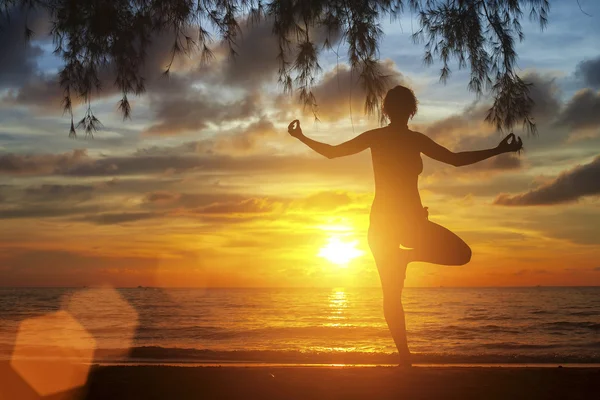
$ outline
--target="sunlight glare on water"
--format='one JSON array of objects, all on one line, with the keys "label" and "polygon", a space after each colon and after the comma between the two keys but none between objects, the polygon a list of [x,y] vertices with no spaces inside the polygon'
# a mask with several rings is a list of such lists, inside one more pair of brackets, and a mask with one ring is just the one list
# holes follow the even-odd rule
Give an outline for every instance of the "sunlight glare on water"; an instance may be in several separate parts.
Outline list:
[{"label": "sunlight glare on water", "polygon": [[[29,318],[45,314],[65,304],[82,304],[76,308],[71,307],[87,331],[93,335],[99,347],[94,359],[103,358],[106,349],[134,347],[137,355],[144,353],[169,357],[233,357],[237,360],[246,356],[273,362],[282,359],[297,359],[299,351],[301,362],[314,362],[315,353],[332,355],[354,353],[352,360],[360,359],[369,362],[393,362],[385,357],[396,351],[383,315],[381,288],[343,288],[195,289],[117,289],[110,297],[111,301],[102,303],[84,289],[0,289],[0,309],[2,320],[0,335],[0,357],[10,358],[21,323]],[[541,288],[405,288],[403,295],[410,349],[424,362],[533,362],[554,362],[567,359],[577,362],[600,360],[600,345],[598,341],[600,304],[600,288]],[[102,312],[86,312],[84,304],[95,302]]]}]

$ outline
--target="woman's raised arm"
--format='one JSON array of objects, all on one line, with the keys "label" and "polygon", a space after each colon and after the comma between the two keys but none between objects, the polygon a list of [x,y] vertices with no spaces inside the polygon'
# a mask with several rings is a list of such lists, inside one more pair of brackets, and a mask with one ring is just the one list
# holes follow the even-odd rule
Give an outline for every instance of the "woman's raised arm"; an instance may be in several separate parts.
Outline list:
[{"label": "woman's raised arm", "polygon": [[369,131],[365,132],[350,140],[337,145],[331,145],[316,141],[305,136],[301,130],[299,120],[293,120],[288,127],[288,133],[292,136],[298,139],[316,152],[330,159],[355,154],[364,150],[370,146]]},{"label": "woman's raised arm", "polygon": [[516,137],[512,132],[502,140],[496,148],[474,151],[468,151],[455,153],[440,145],[425,135],[422,135],[423,138],[422,153],[433,159],[455,166],[463,166],[473,164],[503,153],[520,151],[522,148],[522,143],[521,139]]}]

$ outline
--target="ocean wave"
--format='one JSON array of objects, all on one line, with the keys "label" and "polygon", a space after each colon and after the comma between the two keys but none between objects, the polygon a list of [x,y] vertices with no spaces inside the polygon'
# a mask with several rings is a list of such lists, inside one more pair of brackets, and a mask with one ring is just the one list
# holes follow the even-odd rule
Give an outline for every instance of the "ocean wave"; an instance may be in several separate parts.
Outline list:
[{"label": "ocean wave", "polygon": [[570,312],[569,315],[574,316],[597,316],[599,315],[598,311],[578,311],[576,312]]},{"label": "ocean wave", "polygon": [[[334,352],[273,351],[265,350],[258,350],[220,351],[199,349],[151,347],[139,347],[131,349],[127,360],[131,361],[158,360],[167,360],[171,362],[251,362],[276,363],[373,364],[394,364],[400,361],[399,355],[395,353],[349,352],[338,351]],[[539,354],[506,353],[490,354],[423,353],[413,354],[414,363],[431,363],[435,364],[460,363],[600,363],[600,354],[590,355],[573,354],[559,355],[550,352]],[[97,355],[97,362],[110,361],[101,359],[103,355],[101,351]]]},{"label": "ocean wave", "polygon": [[509,350],[543,350],[558,349],[563,347],[562,345],[550,344],[536,344],[526,343],[504,342],[499,343],[484,343],[479,346],[490,349]]},{"label": "ocean wave", "polygon": [[232,339],[247,338],[259,338],[272,340],[280,338],[292,337],[296,339],[326,337],[332,340],[351,337],[388,338],[389,334],[387,327],[365,326],[292,326],[270,327],[250,329],[236,329],[205,326],[171,327],[145,327],[143,326],[138,328],[137,333],[140,338],[145,339],[152,338],[157,335],[163,337],[175,337],[202,339],[206,339],[214,341],[228,341]]},{"label": "ocean wave", "polygon": [[560,330],[588,329],[595,331],[600,331],[600,323],[588,321],[555,321],[541,324],[543,327]]},{"label": "ocean wave", "polygon": [[471,315],[463,317],[462,317],[457,320],[462,321],[499,321],[512,320],[510,321],[521,319],[517,316],[513,315]]}]

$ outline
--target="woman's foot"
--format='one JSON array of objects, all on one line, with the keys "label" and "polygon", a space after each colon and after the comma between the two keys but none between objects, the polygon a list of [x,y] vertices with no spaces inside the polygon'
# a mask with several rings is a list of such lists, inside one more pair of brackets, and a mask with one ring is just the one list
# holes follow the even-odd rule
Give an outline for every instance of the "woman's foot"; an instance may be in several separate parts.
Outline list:
[{"label": "woman's foot", "polygon": [[412,366],[412,356],[410,352],[402,352],[400,355],[400,361],[398,365],[398,367],[403,368],[411,368]]}]

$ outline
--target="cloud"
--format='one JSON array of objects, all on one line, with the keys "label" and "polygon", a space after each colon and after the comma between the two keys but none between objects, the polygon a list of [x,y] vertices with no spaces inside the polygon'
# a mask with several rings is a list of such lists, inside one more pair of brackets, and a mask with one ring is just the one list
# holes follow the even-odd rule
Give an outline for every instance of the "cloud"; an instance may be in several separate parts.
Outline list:
[{"label": "cloud", "polygon": [[574,130],[589,129],[596,129],[600,128],[600,92],[596,92],[591,89],[587,88],[578,91],[568,103],[560,115],[557,122],[558,126],[567,126]]},{"label": "cloud", "polygon": [[476,103],[469,106],[462,112],[434,122],[430,124],[424,129],[424,133],[435,140],[449,139],[453,137],[463,137],[475,135],[480,136],[482,131],[488,134],[493,128],[483,122],[489,108],[487,104],[478,104]]},{"label": "cloud", "polygon": [[0,155],[0,175],[50,175],[77,165],[88,159],[87,151],[83,149],[75,149],[71,153],[55,154],[18,154],[10,153]]},{"label": "cloud", "polygon": [[234,128],[224,130],[220,130],[218,134],[211,136],[210,138],[187,142],[171,147],[157,146],[153,146],[146,148],[138,149],[134,154],[140,156],[172,156],[201,154],[212,155],[216,154],[233,155],[247,155],[251,153],[266,152],[274,150],[266,144],[268,142],[279,141],[288,139],[287,133],[276,128],[272,121],[262,115],[259,119],[244,125],[240,124]]},{"label": "cloud", "polygon": [[[364,114],[364,104],[366,92],[359,79],[360,75],[359,71],[352,71],[348,65],[341,64],[333,69],[325,73],[322,78],[313,89],[313,93],[316,99],[318,106],[318,118],[324,121],[336,121],[348,117],[352,111],[353,115],[362,117]],[[408,85],[404,76],[398,69],[395,63],[389,59],[381,60],[380,66],[380,70],[383,75],[387,76],[386,85],[386,90],[398,85]],[[306,114],[311,110],[306,109]]]},{"label": "cloud", "polygon": [[63,93],[58,82],[58,78],[55,74],[49,75],[39,74],[31,77],[17,89],[10,90],[4,98],[2,98],[2,102],[9,105],[20,105],[33,106],[51,112],[57,112],[62,109]]},{"label": "cloud", "polygon": [[261,117],[258,121],[252,123],[245,127],[233,129],[231,132],[224,132],[212,141],[212,148],[217,152],[225,154],[237,154],[235,153],[247,154],[258,150],[267,149],[265,145],[265,140],[278,138],[285,138],[284,133],[277,130],[272,122],[265,117]]},{"label": "cloud", "polygon": [[42,218],[56,218],[69,216],[86,212],[90,213],[99,211],[100,207],[96,206],[74,207],[68,204],[51,207],[38,205],[15,208],[0,209],[0,220],[17,219]]},{"label": "cloud", "polygon": [[[59,79],[56,72],[45,73],[26,67],[20,73],[24,76],[14,84],[1,99],[4,104],[13,105],[32,106],[49,113],[62,111],[63,91],[59,84]],[[139,72],[145,82],[147,93],[179,92],[190,87],[190,78],[198,74],[197,68],[190,72],[190,77],[175,73],[171,75],[171,79],[163,79],[162,74],[170,61],[174,34],[168,31],[163,31],[159,34],[154,34],[146,51],[146,59]],[[98,68],[98,77],[100,84],[100,90],[92,93],[92,101],[122,94],[115,84],[115,65],[111,63]],[[182,59],[176,59],[172,70],[177,71]],[[82,103],[82,99],[73,96],[73,104],[78,105]],[[24,19],[18,24],[22,30],[24,26]],[[2,78],[2,70],[0,66],[0,81]],[[26,43],[22,43],[21,47],[26,48]]]},{"label": "cloud", "polygon": [[235,120],[244,120],[257,114],[260,110],[260,97],[258,93],[246,94],[242,98],[228,102],[223,100],[221,96],[204,89],[188,89],[187,92],[182,92],[172,96],[163,94],[151,96],[150,105],[154,112],[154,122],[144,133],[150,135],[170,135],[191,132],[200,132],[212,124],[216,125]]},{"label": "cloud", "polygon": [[82,201],[90,199],[96,187],[92,185],[71,185],[49,184],[42,184],[44,185],[28,187],[24,190],[25,200],[30,201],[44,201],[42,202],[57,201],[61,202],[68,201]]},{"label": "cloud", "polygon": [[197,213],[202,214],[244,214],[267,213],[274,212],[281,204],[278,203],[266,198],[250,198],[237,202],[233,202],[215,203],[201,208],[197,210]]},{"label": "cloud", "polygon": [[371,181],[371,164],[367,153],[353,157],[347,157],[331,160],[311,154],[286,155],[278,154],[261,154],[241,156],[233,156],[209,153],[205,154],[191,154],[149,155],[135,153],[131,155],[90,157],[85,150],[75,150],[71,153],[57,154],[20,154],[10,153],[0,156],[0,175],[12,175],[81,177],[116,177],[140,175],[152,175],[173,176],[187,174],[197,174],[206,177],[222,178],[227,175],[234,176],[246,176],[250,174],[300,180],[316,176],[323,180],[331,177],[342,178],[350,179],[355,184],[362,180]]},{"label": "cloud", "polygon": [[[497,135],[496,129],[484,120],[492,103],[480,102],[475,102],[464,109],[461,113],[433,122],[424,129],[424,133],[436,140],[453,139],[457,148],[479,146],[483,140],[492,135]],[[534,102],[531,114],[538,125],[545,125],[555,119],[561,108],[560,90],[553,75],[544,74],[531,69],[523,74],[522,79],[530,84],[530,96]]]},{"label": "cloud", "polygon": [[145,201],[149,203],[168,204],[176,201],[180,199],[181,195],[179,193],[175,193],[160,191],[149,193],[145,195]]},{"label": "cloud", "polygon": [[348,192],[342,191],[323,191],[311,195],[297,202],[297,205],[301,208],[307,210],[334,210],[338,208],[352,204],[353,199]]},{"label": "cloud", "polygon": [[152,212],[120,212],[116,213],[111,213],[91,214],[75,219],[84,222],[92,222],[99,225],[110,225],[128,223],[157,218],[161,217],[163,214]]},{"label": "cloud", "polygon": [[533,85],[530,88],[530,96],[534,103],[532,110],[532,115],[536,123],[541,124],[545,124],[549,121],[553,120],[559,112],[562,106],[560,98],[561,92],[559,87],[556,82],[556,78],[549,74],[544,74],[534,70],[530,70],[523,74],[522,80]]},{"label": "cloud", "polygon": [[[25,34],[26,20],[29,28],[38,31],[43,29],[42,15],[38,12],[34,12],[31,16],[26,17],[23,12],[11,10],[6,11],[8,12],[0,14],[0,49],[3,49],[0,53],[0,88],[17,87],[25,82],[38,71],[37,58],[44,53],[41,47],[27,40]],[[10,19],[6,19],[6,15],[10,15]]]},{"label": "cloud", "polygon": [[576,76],[582,78],[583,82],[587,85],[594,88],[600,88],[600,57],[598,57],[593,59],[585,60],[579,63],[576,70]]},{"label": "cloud", "polygon": [[566,203],[576,201],[581,197],[600,194],[600,156],[597,156],[591,163],[578,166],[562,173],[554,180],[537,188],[525,193],[516,195],[502,194],[495,199],[494,203],[499,205],[512,206],[547,205]]},{"label": "cloud", "polygon": [[[154,115],[153,120],[144,133],[152,135],[173,135],[188,132],[199,132],[210,124],[219,125],[230,120],[244,119],[255,114],[260,102],[257,92],[243,94],[232,101],[231,95],[225,92],[229,89],[252,88],[260,86],[267,78],[273,79],[277,66],[276,56],[277,44],[267,23],[252,25],[244,25],[242,40],[237,57],[225,57],[223,44],[216,49],[217,57],[207,66],[201,66],[198,54],[179,57],[175,60],[171,73],[167,78],[162,75],[170,61],[174,35],[167,31],[153,36],[140,74],[145,80],[147,97],[150,101],[150,107]],[[45,74],[28,72],[18,83],[1,98],[5,104],[31,106],[50,112],[60,111],[63,98],[63,93],[55,73]],[[92,99],[97,99],[120,95],[120,91],[115,87],[115,73],[113,64],[109,64],[98,71],[102,89],[92,95]],[[212,92],[206,87],[213,87]]]},{"label": "cloud", "polygon": [[[17,286],[25,284],[32,286],[64,286],[67,281],[74,287],[91,286],[96,286],[100,284],[111,284],[115,286],[129,286],[146,285],[151,286],[155,284],[153,278],[162,260],[156,257],[145,257],[134,255],[107,255],[106,252],[98,253],[77,252],[73,250],[4,248],[2,252],[4,256],[2,264],[8,268],[2,272],[2,285]],[[46,303],[47,307],[60,307],[58,295],[55,299],[48,299]],[[41,265],[48,265],[52,268],[40,268]]]},{"label": "cloud", "polygon": [[[273,20],[270,18],[266,18],[257,23],[253,23],[249,21],[242,22],[242,31],[236,47],[235,45],[236,56],[225,58],[220,68],[223,74],[221,78],[225,84],[232,86],[240,86],[246,88],[256,88],[268,81],[274,81],[279,66],[277,58],[279,49],[277,39],[273,34]],[[222,45],[221,52],[224,53],[225,45]]]},{"label": "cloud", "polygon": [[534,274],[536,275],[539,274],[549,274],[550,272],[549,270],[545,269],[522,269],[513,273],[512,275],[519,276]]},{"label": "cloud", "polygon": [[464,168],[464,172],[475,171],[498,171],[517,170],[522,168],[523,166],[522,158],[518,154],[512,153],[505,153],[483,161]]}]

